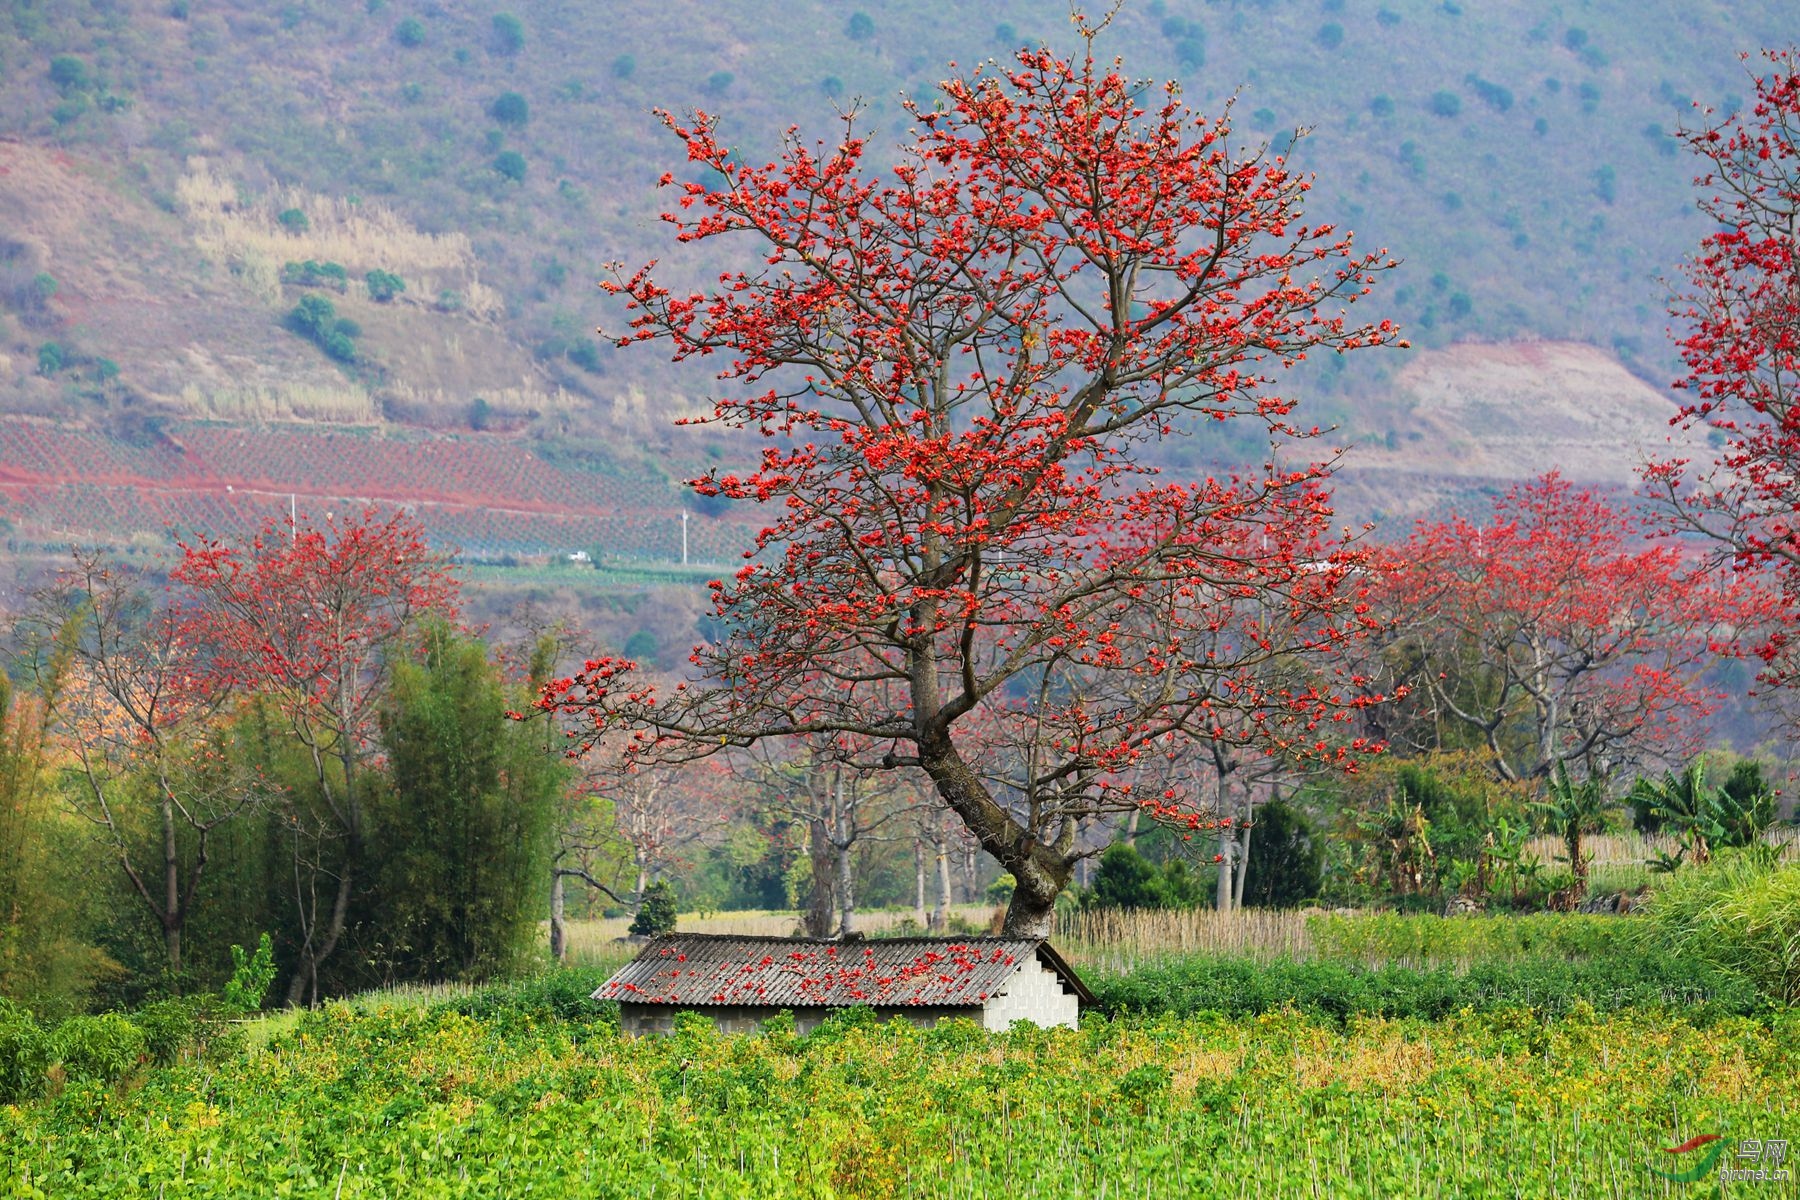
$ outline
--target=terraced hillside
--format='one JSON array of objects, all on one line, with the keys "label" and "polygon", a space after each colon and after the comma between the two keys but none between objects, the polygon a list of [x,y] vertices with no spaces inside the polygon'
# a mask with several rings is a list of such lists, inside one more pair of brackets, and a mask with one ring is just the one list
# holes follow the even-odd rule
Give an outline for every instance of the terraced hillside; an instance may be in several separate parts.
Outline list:
[{"label": "terraced hillside", "polygon": [[[486,436],[303,426],[261,428],[202,422],[175,423],[140,444],[39,419],[0,417],[0,509],[15,543],[162,542],[167,534],[200,531],[216,537],[245,534],[295,505],[316,514],[373,504],[413,508],[434,538],[471,560],[580,551],[617,566],[680,563],[682,552],[681,491],[669,477],[589,457],[552,464],[521,441]],[[689,562],[725,562],[753,541],[754,529],[728,512],[713,516],[689,509]]]}]

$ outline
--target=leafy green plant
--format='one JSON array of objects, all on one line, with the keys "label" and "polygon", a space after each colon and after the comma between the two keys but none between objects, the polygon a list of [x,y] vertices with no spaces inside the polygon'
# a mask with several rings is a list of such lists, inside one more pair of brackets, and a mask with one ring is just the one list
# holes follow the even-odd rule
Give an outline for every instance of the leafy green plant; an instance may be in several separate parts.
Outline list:
[{"label": "leafy green plant", "polygon": [[51,1036],[52,1052],[67,1078],[72,1081],[86,1080],[111,1083],[119,1079],[147,1058],[147,1041],[143,1030],[122,1013],[107,1013],[96,1016],[79,1016],[70,1018],[57,1027]]},{"label": "leafy green plant", "polygon": [[659,880],[650,884],[644,891],[638,911],[629,927],[629,933],[639,936],[660,936],[674,931],[677,920],[676,898],[673,889],[667,881]]},{"label": "leafy green plant", "polygon": [[490,28],[491,45],[495,53],[507,56],[517,55],[525,45],[525,32],[523,23],[519,17],[509,12],[501,12],[492,16]]},{"label": "leafy green plant", "polygon": [[305,287],[324,287],[341,293],[347,290],[348,272],[342,265],[335,262],[320,262],[306,260],[301,262],[288,262],[283,265],[281,277],[284,284]]},{"label": "leafy green plant", "polygon": [[51,59],[48,72],[52,84],[66,96],[76,92],[84,91],[93,86],[93,80],[86,63],[73,55],[57,55]]},{"label": "leafy green plant", "polygon": [[1547,789],[1547,798],[1533,805],[1544,817],[1550,832],[1562,839],[1572,878],[1572,898],[1577,902],[1586,894],[1590,856],[1584,851],[1583,840],[1587,834],[1601,832],[1612,807],[1603,780],[1592,778],[1576,783],[1571,780],[1564,764],[1559,763]]},{"label": "leafy green plant", "polygon": [[306,213],[301,209],[296,207],[283,210],[277,216],[277,221],[282,227],[290,232],[298,233],[307,231],[310,227],[310,221]]},{"label": "leafy green plant", "polygon": [[130,1019],[144,1034],[144,1051],[152,1063],[163,1066],[177,1062],[184,1056],[214,1041],[224,1026],[229,1009],[221,1007],[215,997],[201,996],[166,999],[149,1004],[130,1014]]},{"label": "leafy green plant", "polygon": [[1249,850],[1245,865],[1244,903],[1260,907],[1291,907],[1318,896],[1321,884],[1322,849],[1303,813],[1284,802],[1274,800],[1257,810],[1249,835]]},{"label": "leafy green plant", "polygon": [[43,1084],[45,1071],[53,1060],[53,1049],[49,1035],[37,1022],[29,1011],[0,998],[0,1103],[19,1103],[36,1094]]},{"label": "leafy green plant", "polygon": [[1091,888],[1084,896],[1084,904],[1091,907],[1126,909],[1151,909],[1189,907],[1204,902],[1205,892],[1202,882],[1189,871],[1184,860],[1172,859],[1160,869],[1131,845],[1116,843],[1101,855]]},{"label": "leafy green plant", "polygon": [[287,325],[291,330],[315,343],[331,358],[348,363],[357,361],[357,352],[354,340],[358,328],[354,322],[337,316],[335,308],[329,300],[321,296],[308,295],[288,314]]},{"label": "leafy green plant", "polygon": [[66,364],[66,355],[62,346],[54,342],[45,342],[39,346],[37,353],[37,366],[38,374],[48,377],[56,374],[62,370]]},{"label": "leafy green plant", "polygon": [[222,990],[224,1003],[230,1011],[247,1014],[260,1010],[276,972],[271,939],[267,932],[262,932],[254,953],[247,954],[241,946],[233,944],[230,948],[234,971]]},{"label": "leafy green plant", "polygon": [[416,48],[424,44],[426,37],[426,27],[423,21],[415,16],[410,16],[398,22],[394,29],[393,39],[404,48]]}]

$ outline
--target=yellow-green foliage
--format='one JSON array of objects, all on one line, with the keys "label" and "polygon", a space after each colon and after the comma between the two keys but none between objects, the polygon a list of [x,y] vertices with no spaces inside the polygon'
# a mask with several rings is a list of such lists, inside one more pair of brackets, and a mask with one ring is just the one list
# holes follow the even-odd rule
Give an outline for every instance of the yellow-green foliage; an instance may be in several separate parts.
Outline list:
[{"label": "yellow-green foliage", "polygon": [[0,996],[55,1010],[73,1005],[111,964],[105,956],[78,937],[70,892],[79,886],[65,848],[75,832],[53,806],[48,779],[50,750],[43,698],[19,693],[4,674],[0,674]]},{"label": "yellow-green foliage", "polygon": [[1649,1014],[1577,1014],[1549,1025],[1512,1011],[1435,1023],[1359,1021],[1342,1030],[1283,1013],[1237,1024],[1209,1018],[990,1035],[963,1021],[928,1031],[855,1022],[802,1039],[786,1028],[758,1038],[722,1036],[691,1020],[672,1038],[622,1042],[608,1025],[501,1011],[482,1018],[418,1009],[359,1015],[341,1006],[304,1018],[237,1061],[153,1069],[134,1091],[71,1084],[58,1097],[0,1110],[0,1160],[14,1165],[14,1196],[424,1196],[899,1197],[914,1196],[1410,1196],[1607,1197],[1663,1195],[1664,1149],[1702,1132],[1736,1138],[1787,1136],[1800,1105],[1800,1021],[1732,1019],[1703,1029]]}]

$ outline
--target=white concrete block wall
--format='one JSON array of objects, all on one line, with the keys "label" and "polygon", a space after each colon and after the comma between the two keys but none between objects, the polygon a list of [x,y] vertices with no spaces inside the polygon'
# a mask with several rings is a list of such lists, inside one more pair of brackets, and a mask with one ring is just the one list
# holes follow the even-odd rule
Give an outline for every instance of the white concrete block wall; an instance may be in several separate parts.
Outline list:
[{"label": "white concrete block wall", "polygon": [[987,1030],[1004,1031],[1016,1020],[1029,1020],[1043,1027],[1063,1026],[1077,1027],[1079,1015],[1079,1000],[1074,994],[1065,991],[1058,975],[1034,956],[1011,977],[1001,992],[988,1001],[983,1012],[983,1025]]}]

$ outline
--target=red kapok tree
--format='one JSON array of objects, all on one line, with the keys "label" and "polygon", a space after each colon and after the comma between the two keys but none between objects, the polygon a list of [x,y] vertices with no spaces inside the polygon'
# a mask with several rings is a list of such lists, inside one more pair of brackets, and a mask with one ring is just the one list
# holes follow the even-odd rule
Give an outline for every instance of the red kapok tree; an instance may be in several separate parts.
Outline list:
[{"label": "red kapok tree", "polygon": [[[1688,327],[1677,343],[1689,372],[1677,385],[1692,393],[1677,421],[1711,430],[1720,452],[1709,465],[1674,459],[1649,467],[1645,478],[1678,528],[1710,536],[1743,567],[1773,569],[1791,607],[1800,597],[1800,52],[1765,51],[1766,73],[1754,77],[1755,98],[1749,109],[1684,134],[1689,147],[1705,160],[1699,206],[1719,227],[1684,265],[1685,289],[1677,296],[1673,314]],[[1785,653],[1792,639],[1791,619],[1772,625],[1760,649],[1772,681],[1789,682],[1794,670]]]},{"label": "red kapok tree", "polygon": [[[1391,323],[1352,324],[1345,315],[1387,260],[1353,250],[1348,235],[1301,219],[1307,181],[1266,150],[1237,151],[1228,121],[1193,115],[1173,85],[1152,91],[1093,59],[1091,26],[1086,59],[1071,62],[1040,50],[944,83],[941,110],[915,108],[899,165],[871,171],[852,112],[835,144],[810,146],[790,132],[777,163],[743,166],[719,139],[713,117],[664,121],[718,185],[685,184],[671,222],[679,242],[747,243],[758,265],[725,273],[708,290],[676,295],[644,269],[607,285],[634,315],[620,342],[664,341],[677,359],[721,355],[725,387],[709,420],[770,437],[756,470],[695,480],[698,491],[769,506],[769,522],[735,578],[712,585],[727,637],[694,652],[703,680],[661,695],[633,682],[630,663],[604,657],[546,691],[545,706],[636,729],[645,752],[746,745],[764,738],[845,734],[882,747],[878,765],[923,769],[943,801],[1018,882],[1006,924],[1012,934],[1042,936],[1078,856],[1081,822],[1140,804],[1170,817],[1192,816],[1184,796],[1134,796],[1121,775],[1142,754],[1240,729],[1259,745],[1347,757],[1322,734],[1344,706],[1327,687],[1263,668],[1274,658],[1327,652],[1359,626],[1350,553],[1330,534],[1321,466],[1187,482],[1165,481],[1135,459],[1143,443],[1229,420],[1258,422],[1277,440],[1299,435],[1291,402],[1266,390],[1268,366],[1395,341]],[[1009,755],[1004,788],[979,758],[995,745]]]},{"label": "red kapok tree", "polygon": [[1499,777],[1510,780],[1551,780],[1560,769],[1576,780],[1602,779],[1619,769],[1691,754],[1718,699],[1702,675],[1745,623],[1758,621],[1760,594],[1743,580],[1708,570],[1670,543],[1652,543],[1632,514],[1552,473],[1508,491],[1478,523],[1461,516],[1419,527],[1395,555],[1378,600],[1409,647],[1418,686],[1433,702],[1438,724],[1484,746]]},{"label": "red kapok tree", "polygon": [[[170,576],[194,592],[195,615],[190,635],[212,647],[211,669],[220,684],[239,687],[270,697],[311,760],[331,837],[341,845],[333,863],[296,861],[296,896],[301,924],[298,968],[290,982],[289,1004],[318,999],[319,967],[337,950],[360,877],[368,787],[367,761],[375,746],[377,710],[387,688],[393,655],[408,652],[418,622],[429,616],[453,617],[459,590],[443,554],[431,548],[418,521],[403,511],[384,517],[372,509],[350,518],[327,518],[324,524],[271,522],[245,546],[203,539],[182,544],[183,558]],[[320,886],[329,891],[329,909],[320,912]]]}]

